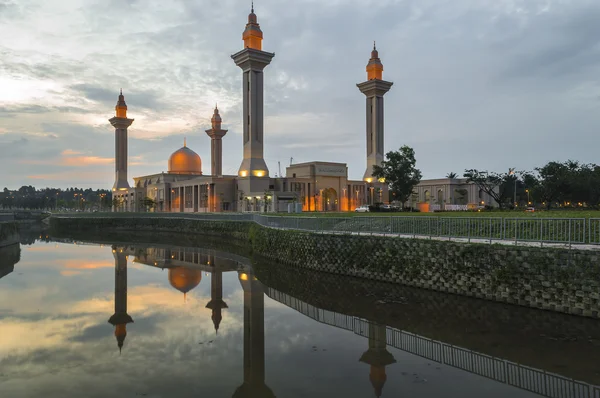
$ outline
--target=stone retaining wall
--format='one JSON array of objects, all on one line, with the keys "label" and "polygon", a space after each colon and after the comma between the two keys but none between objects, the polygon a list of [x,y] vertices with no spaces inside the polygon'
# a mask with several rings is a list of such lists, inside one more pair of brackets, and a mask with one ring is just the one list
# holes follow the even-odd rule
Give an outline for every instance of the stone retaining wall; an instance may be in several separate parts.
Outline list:
[{"label": "stone retaining wall", "polygon": [[598,318],[600,311],[600,253],[595,251],[583,251],[560,249],[513,247],[501,245],[475,244],[375,236],[317,234],[306,232],[265,228],[249,222],[219,221],[167,218],[53,218],[51,227],[70,232],[85,230],[174,231],[186,234],[200,234],[245,240],[249,241],[253,251],[267,258],[291,266],[400,284],[508,303]]}]

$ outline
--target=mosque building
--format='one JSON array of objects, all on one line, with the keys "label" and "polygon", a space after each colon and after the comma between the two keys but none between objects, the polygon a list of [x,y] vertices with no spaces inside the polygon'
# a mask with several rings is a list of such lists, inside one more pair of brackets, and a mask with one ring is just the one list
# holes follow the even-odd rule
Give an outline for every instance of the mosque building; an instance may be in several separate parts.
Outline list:
[{"label": "mosque building", "polygon": [[371,174],[372,166],[382,164],[384,153],[384,95],[391,87],[393,83],[382,80],[383,66],[377,50],[374,45],[367,67],[367,81],[356,85],[366,97],[366,169],[363,180],[349,180],[347,164],[317,161],[289,165],[285,177],[271,177],[264,158],[263,71],[276,55],[262,50],[263,34],[252,7],[243,35],[244,49],[231,56],[235,64],[243,71],[243,156],[237,175],[222,175],[222,139],[228,131],[222,128],[222,119],[216,106],[211,121],[211,129],[205,131],[211,141],[210,175],[203,174],[201,157],[184,143],[182,147],[174,152],[168,160],[168,171],[151,175],[135,177],[133,186],[129,186],[127,178],[127,130],[134,120],[127,117],[127,107],[124,96],[120,93],[116,107],[116,115],[108,121],[115,127],[115,161],[116,171],[113,195],[114,211],[201,212],[246,211],[278,212],[287,211],[289,204],[304,211],[350,211],[361,205],[388,201],[388,186],[382,181],[374,180]]}]

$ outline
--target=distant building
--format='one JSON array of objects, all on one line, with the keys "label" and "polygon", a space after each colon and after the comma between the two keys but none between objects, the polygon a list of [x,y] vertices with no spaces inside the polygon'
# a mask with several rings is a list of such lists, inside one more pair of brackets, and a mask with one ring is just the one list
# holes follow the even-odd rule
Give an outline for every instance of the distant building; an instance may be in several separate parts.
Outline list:
[{"label": "distant building", "polygon": [[444,178],[436,179],[422,180],[415,188],[411,197],[407,203],[408,207],[418,208],[422,211],[455,210],[463,210],[474,209],[480,206],[490,206],[497,207],[497,204],[493,198],[482,190],[475,184],[471,182],[467,182],[467,178]]}]

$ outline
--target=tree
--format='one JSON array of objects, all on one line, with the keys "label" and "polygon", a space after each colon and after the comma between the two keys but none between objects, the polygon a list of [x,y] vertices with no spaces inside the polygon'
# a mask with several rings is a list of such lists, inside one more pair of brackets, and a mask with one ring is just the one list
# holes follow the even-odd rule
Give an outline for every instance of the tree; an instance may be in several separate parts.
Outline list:
[{"label": "tree", "polygon": [[451,172],[446,175],[446,178],[450,179],[454,179],[458,177],[457,173]]},{"label": "tree", "polygon": [[415,186],[420,182],[422,175],[420,171],[415,167],[416,163],[414,150],[410,147],[406,146],[402,146],[398,151],[391,151],[386,154],[386,159],[382,162],[381,167],[377,165],[373,166],[373,171],[372,176],[378,179],[384,179],[389,185],[390,192],[395,196],[397,200],[404,204],[409,198],[412,193]]},{"label": "tree", "polygon": [[155,200],[149,197],[145,197],[142,202],[143,208],[144,206],[145,211],[148,211],[155,208],[156,204]]},{"label": "tree", "polygon": [[553,161],[540,168],[535,168],[539,176],[539,183],[537,188],[541,200],[546,203],[547,209],[550,209],[552,204],[557,201],[566,201],[566,194],[570,191],[569,187],[570,183],[569,179],[570,171],[569,173],[570,168],[564,163],[563,163]]},{"label": "tree", "polygon": [[480,171],[476,169],[467,169],[464,173],[464,177],[467,178],[467,182],[472,182],[481,190],[493,198],[500,208],[503,208],[508,198],[508,193],[513,192],[511,186],[514,186],[515,178],[518,178],[516,174],[512,175],[508,173],[500,173],[484,171]]}]

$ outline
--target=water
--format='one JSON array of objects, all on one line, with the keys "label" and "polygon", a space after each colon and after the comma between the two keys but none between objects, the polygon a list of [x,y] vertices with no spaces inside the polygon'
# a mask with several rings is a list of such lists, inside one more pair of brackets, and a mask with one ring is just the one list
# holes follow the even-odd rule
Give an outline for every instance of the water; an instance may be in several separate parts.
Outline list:
[{"label": "water", "polygon": [[239,248],[224,249],[178,247],[172,243],[94,244],[66,243],[49,240],[22,246],[18,264],[0,264],[0,334],[0,397],[200,397],[414,397],[530,397],[543,396],[600,398],[600,391],[586,383],[599,384],[600,322],[591,320],[354,279],[290,269],[252,259]]}]

